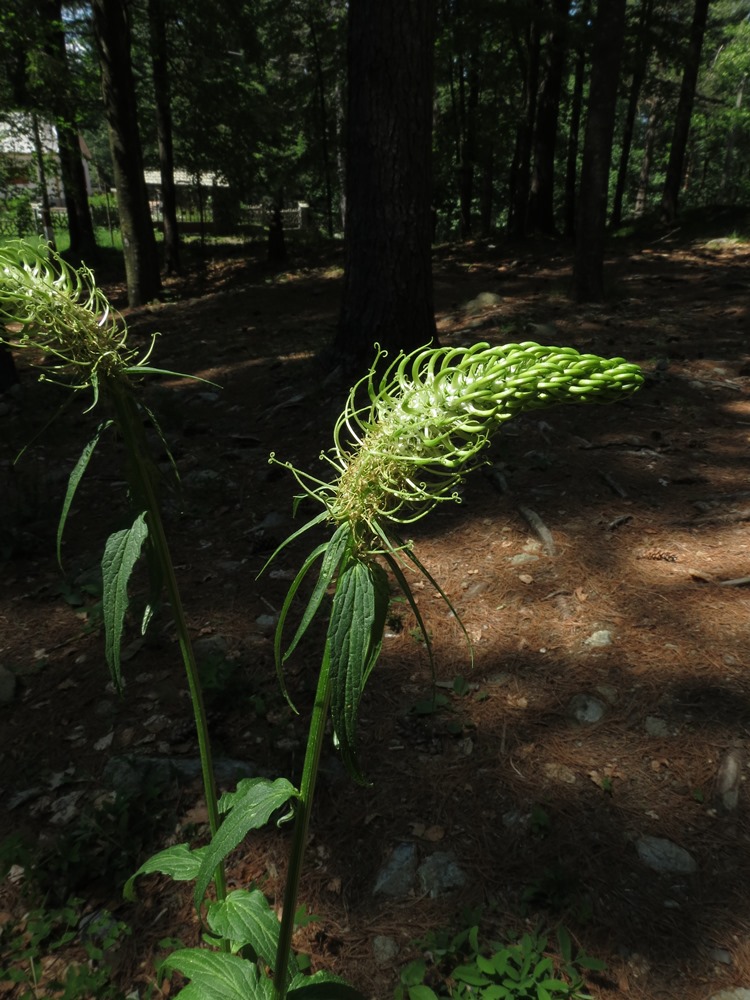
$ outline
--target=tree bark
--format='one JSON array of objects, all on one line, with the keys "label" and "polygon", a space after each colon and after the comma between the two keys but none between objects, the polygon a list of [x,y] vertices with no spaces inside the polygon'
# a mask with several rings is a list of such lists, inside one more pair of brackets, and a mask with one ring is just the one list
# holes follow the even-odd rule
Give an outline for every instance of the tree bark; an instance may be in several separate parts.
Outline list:
[{"label": "tree bark", "polygon": [[51,91],[51,107],[56,119],[56,127],[62,182],[67,212],[71,254],[90,261],[96,256],[96,244],[88,197],[86,177],[82,156],[73,95],[69,87],[70,73],[65,38],[65,23],[63,17],[61,0],[39,0],[37,7],[40,16],[50,30],[45,47],[54,68],[50,75]]},{"label": "tree bark", "polygon": [[627,181],[630,153],[632,144],[636,115],[642,86],[646,75],[651,49],[649,38],[651,20],[654,0],[643,0],[638,25],[633,69],[623,132],[620,158],[610,223],[612,228],[619,227],[622,217],[622,210]]},{"label": "tree bark", "polygon": [[679,193],[683,178],[685,155],[690,128],[702,47],[710,0],[696,0],[687,53],[684,66],[681,86],[661,205],[663,220],[669,223],[676,218]]},{"label": "tree bark", "polygon": [[325,196],[325,204],[326,226],[329,238],[333,237],[334,228],[333,221],[332,171],[329,145],[328,106],[322,60],[317,34],[315,14],[310,6],[308,10],[308,21],[315,73],[317,106],[319,121],[322,167]]},{"label": "tree bark", "polygon": [[549,36],[545,64],[545,69],[540,89],[534,140],[534,162],[530,190],[529,217],[529,228],[552,236],[556,231],[554,207],[554,170],[557,139],[559,109],[566,52],[567,23],[570,0],[553,0],[553,22]]},{"label": "tree bark", "polygon": [[[469,239],[473,233],[472,210],[474,188],[474,176],[477,153],[477,117],[479,102],[479,80],[478,59],[476,53],[472,52],[469,57],[468,71],[463,64],[459,64],[459,111],[460,115],[459,166],[459,234],[461,239]],[[468,95],[466,80],[468,76]]]},{"label": "tree bark", "polygon": [[137,117],[136,97],[131,59],[130,29],[124,0],[92,0],[94,30],[99,51],[103,102],[108,128],[123,247],[128,299],[130,306],[140,305],[157,297],[161,289],[155,238],[149,208],[143,169],[143,160]]},{"label": "tree bark", "polygon": [[527,234],[530,188],[531,156],[537,109],[539,77],[541,35],[539,22],[542,0],[535,0],[529,15],[530,20],[527,32],[523,100],[523,115],[518,128],[514,161],[510,218],[510,230],[515,237],[523,238]]},{"label": "tree bark", "polygon": [[41,205],[41,219],[44,238],[55,251],[56,244],[52,219],[44,154],[37,113],[32,111],[31,116],[32,132],[39,184],[39,193]]},{"label": "tree bark", "polygon": [[168,65],[168,46],[164,0],[148,0],[149,35],[155,104],[155,116],[160,170],[163,234],[164,268],[167,275],[180,273],[180,244],[177,211],[176,189],[174,178],[174,165],[171,93]]},{"label": "tree bark", "polygon": [[634,208],[634,217],[641,217],[647,209],[648,203],[649,186],[653,154],[661,112],[661,101],[657,94],[652,101],[644,139],[644,146],[639,175],[639,179]]},{"label": "tree bark", "polygon": [[575,234],[576,190],[578,174],[578,154],[583,101],[583,96],[587,59],[586,33],[585,28],[589,12],[589,0],[585,0],[579,16],[579,26],[580,38],[575,65],[573,89],[571,100],[570,121],[567,148],[564,201],[564,235],[569,238]]},{"label": "tree bark", "polygon": [[603,268],[609,174],[615,118],[619,69],[623,46],[626,0],[599,0],[595,18],[590,92],[578,205],[574,270],[575,298],[579,301],[600,301],[604,296]]},{"label": "tree bark", "polygon": [[436,21],[435,0],[351,0],[349,11],[345,256],[345,272],[341,317],[333,349],[347,373],[359,372],[372,361],[376,343],[392,353],[435,342],[431,257],[431,145],[433,78],[433,51]]}]

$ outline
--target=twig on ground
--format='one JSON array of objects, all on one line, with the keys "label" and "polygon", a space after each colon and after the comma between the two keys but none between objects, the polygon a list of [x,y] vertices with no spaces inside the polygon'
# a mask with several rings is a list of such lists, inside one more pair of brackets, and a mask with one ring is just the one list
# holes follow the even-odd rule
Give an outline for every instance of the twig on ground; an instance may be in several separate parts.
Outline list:
[{"label": "twig on ground", "polygon": [[517,509],[538,536],[542,543],[546,555],[551,556],[556,555],[556,546],[552,534],[537,513],[523,505],[518,504]]}]

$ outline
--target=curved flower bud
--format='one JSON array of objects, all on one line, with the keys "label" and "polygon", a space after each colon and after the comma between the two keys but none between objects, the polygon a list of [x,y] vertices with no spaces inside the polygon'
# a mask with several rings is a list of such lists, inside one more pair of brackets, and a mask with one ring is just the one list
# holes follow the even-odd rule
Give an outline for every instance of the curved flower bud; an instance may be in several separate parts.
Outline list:
[{"label": "curved flower bud", "polygon": [[[329,459],[340,474],[331,489],[314,493],[327,506],[334,522],[348,521],[356,531],[366,524],[375,535],[373,524],[380,519],[404,522],[417,520],[440,501],[458,498],[455,489],[466,473],[482,462],[480,455],[497,427],[521,411],[568,403],[610,403],[629,395],[643,383],[639,367],[620,358],[606,359],[569,348],[547,347],[531,342],[492,347],[484,342],[468,348],[424,348],[396,358],[376,385],[374,369],[352,390],[334,430],[334,447]],[[370,404],[357,403],[365,387]]]}]

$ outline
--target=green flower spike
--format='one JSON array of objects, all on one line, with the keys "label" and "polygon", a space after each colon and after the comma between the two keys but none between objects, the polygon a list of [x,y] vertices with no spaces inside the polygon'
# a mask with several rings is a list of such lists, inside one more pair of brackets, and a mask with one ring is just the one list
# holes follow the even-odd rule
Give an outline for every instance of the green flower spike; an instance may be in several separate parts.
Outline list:
[{"label": "green flower spike", "polygon": [[[396,358],[378,380],[374,372],[385,353],[379,353],[368,375],[352,389],[334,430],[334,448],[323,456],[337,472],[332,482],[324,482],[285,463],[308,495],[320,502],[325,509],[290,537],[280,548],[312,526],[328,520],[336,527],[330,541],[311,552],[291,586],[281,610],[275,644],[278,673],[321,608],[327,588],[335,583],[325,654],[330,664],[332,714],[336,739],[352,776],[362,781],[356,754],[356,720],[364,685],[379,655],[389,599],[388,580],[380,560],[385,562],[410,603],[432,659],[429,635],[403,571],[406,564],[416,567],[451,604],[411,549],[398,535],[396,525],[417,521],[440,502],[460,499],[456,489],[467,473],[483,463],[482,453],[501,424],[521,412],[566,403],[610,403],[629,395],[643,383],[639,367],[620,358],[605,359],[569,348],[547,347],[530,342],[492,347],[484,342],[468,348],[424,348]],[[288,611],[303,580],[320,558],[322,567],[305,612],[288,648],[281,650]],[[369,402],[359,403],[365,390]]]},{"label": "green flower spike", "polygon": [[[12,341],[14,348],[30,348],[43,352],[47,362],[39,380],[60,382],[73,390],[92,389],[96,406],[102,380],[114,380],[155,371],[145,365],[152,351],[156,334],[141,361],[137,360],[138,352],[127,346],[127,326],[96,285],[93,273],[86,265],[75,270],[57,254],[45,247],[36,250],[23,241],[13,241],[0,248],[0,321],[21,326],[20,334]],[[47,372],[51,370],[58,374],[53,378]]]}]

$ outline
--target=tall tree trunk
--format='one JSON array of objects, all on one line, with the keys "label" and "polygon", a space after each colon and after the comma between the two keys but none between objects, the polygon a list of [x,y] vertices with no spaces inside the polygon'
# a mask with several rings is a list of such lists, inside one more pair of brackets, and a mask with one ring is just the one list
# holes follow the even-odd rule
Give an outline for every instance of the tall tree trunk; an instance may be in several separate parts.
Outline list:
[{"label": "tall tree trunk", "polygon": [[283,267],[287,262],[287,253],[282,214],[283,204],[283,190],[279,188],[273,198],[268,228],[267,247],[267,262],[274,267]]},{"label": "tall tree trunk", "polygon": [[654,150],[661,113],[661,102],[657,95],[653,100],[647,123],[637,191],[634,208],[634,217],[641,217],[647,209],[650,177]]},{"label": "tall tree trunk", "polygon": [[480,230],[482,237],[488,237],[492,234],[494,171],[494,148],[489,140],[485,140],[485,148],[482,156],[479,195]]},{"label": "tall tree trunk", "polygon": [[177,211],[176,188],[174,178],[174,165],[171,93],[168,66],[168,46],[164,0],[148,0],[149,34],[155,104],[155,117],[160,169],[163,233],[164,267],[167,274],[180,273],[180,244]]},{"label": "tall tree trunk", "polygon": [[571,100],[570,121],[567,148],[564,201],[564,235],[569,238],[575,234],[576,192],[578,176],[578,154],[587,58],[586,32],[585,27],[588,19],[590,5],[589,0],[585,0],[579,16],[579,25],[580,38],[575,65],[573,89]]},{"label": "tall tree trunk", "polygon": [[553,0],[553,22],[548,42],[545,70],[540,89],[536,125],[534,136],[534,162],[530,188],[529,221],[530,229],[554,236],[556,230],[554,208],[554,173],[559,111],[566,51],[567,22],[570,0]]},{"label": "tall tree trunk", "polygon": [[96,257],[97,249],[88,196],[86,175],[82,159],[79,133],[74,127],[58,120],[57,129],[61,174],[67,212],[71,254],[89,262]]},{"label": "tall tree trunk", "polygon": [[612,228],[619,227],[622,217],[622,209],[627,182],[630,154],[632,143],[636,116],[641,90],[646,74],[651,50],[650,27],[654,0],[643,0],[638,23],[633,70],[623,131],[621,151],[610,223]]},{"label": "tall tree trunk", "polygon": [[[739,132],[736,118],[728,131],[725,152],[722,181],[722,191],[724,199],[729,203],[733,202],[737,196],[738,187],[736,174],[734,170],[735,148]],[[742,108],[744,89],[748,78],[744,75],[740,82],[735,102],[735,109],[739,113]]]},{"label": "tall tree trunk", "polygon": [[620,62],[622,55],[626,0],[599,0],[595,19],[590,90],[577,216],[574,273],[575,296],[578,301],[600,301],[604,296],[603,267],[608,189]]},{"label": "tall tree trunk", "polygon": [[469,57],[468,72],[463,64],[459,68],[459,101],[460,123],[459,162],[459,234],[462,239],[470,238],[473,232],[472,217],[472,210],[474,187],[474,175],[477,152],[477,114],[479,102],[479,75],[477,54],[473,51]]},{"label": "tall tree trunk", "polygon": [[676,218],[679,192],[683,177],[685,157],[695,95],[702,48],[710,0],[696,0],[688,48],[684,65],[683,74],[662,199],[662,215],[665,221],[670,222]]},{"label": "tall tree trunk", "polygon": [[93,22],[99,53],[103,101],[107,121],[120,220],[129,305],[136,306],[151,300],[159,294],[161,288],[155,238],[149,208],[143,169],[143,159],[137,119],[136,97],[131,59],[130,29],[125,0],[92,0]]},{"label": "tall tree trunk", "polygon": [[45,240],[55,249],[56,245],[52,220],[44,152],[39,125],[39,121],[36,112],[32,111],[31,115],[32,133],[40,191],[41,213],[41,221]]},{"label": "tall tree trunk", "polygon": [[523,115],[519,125],[517,134],[510,223],[511,233],[517,237],[524,237],[527,231],[530,188],[531,155],[537,108],[541,36],[539,19],[543,0],[535,0],[529,15],[531,19],[527,30],[523,101]]},{"label": "tall tree trunk", "polygon": [[308,11],[308,23],[312,48],[315,71],[317,106],[318,110],[325,200],[326,225],[329,238],[333,238],[333,221],[332,179],[331,159],[329,145],[328,111],[322,61],[315,22],[315,15],[311,6]]},{"label": "tall tree trunk", "polygon": [[372,361],[376,343],[390,352],[417,348],[435,339],[431,260],[431,142],[433,83],[433,54],[436,20],[435,0],[351,0],[349,10],[345,272],[341,318],[333,348],[346,371],[360,370]]},{"label": "tall tree trunk", "polygon": [[83,162],[73,96],[68,86],[71,75],[68,60],[61,0],[38,0],[37,7],[40,17],[51,29],[46,49],[55,67],[53,78],[57,85],[52,94],[52,109],[55,115],[62,183],[67,211],[71,253],[85,260],[92,260],[96,254],[96,244],[88,197],[86,174]]}]

